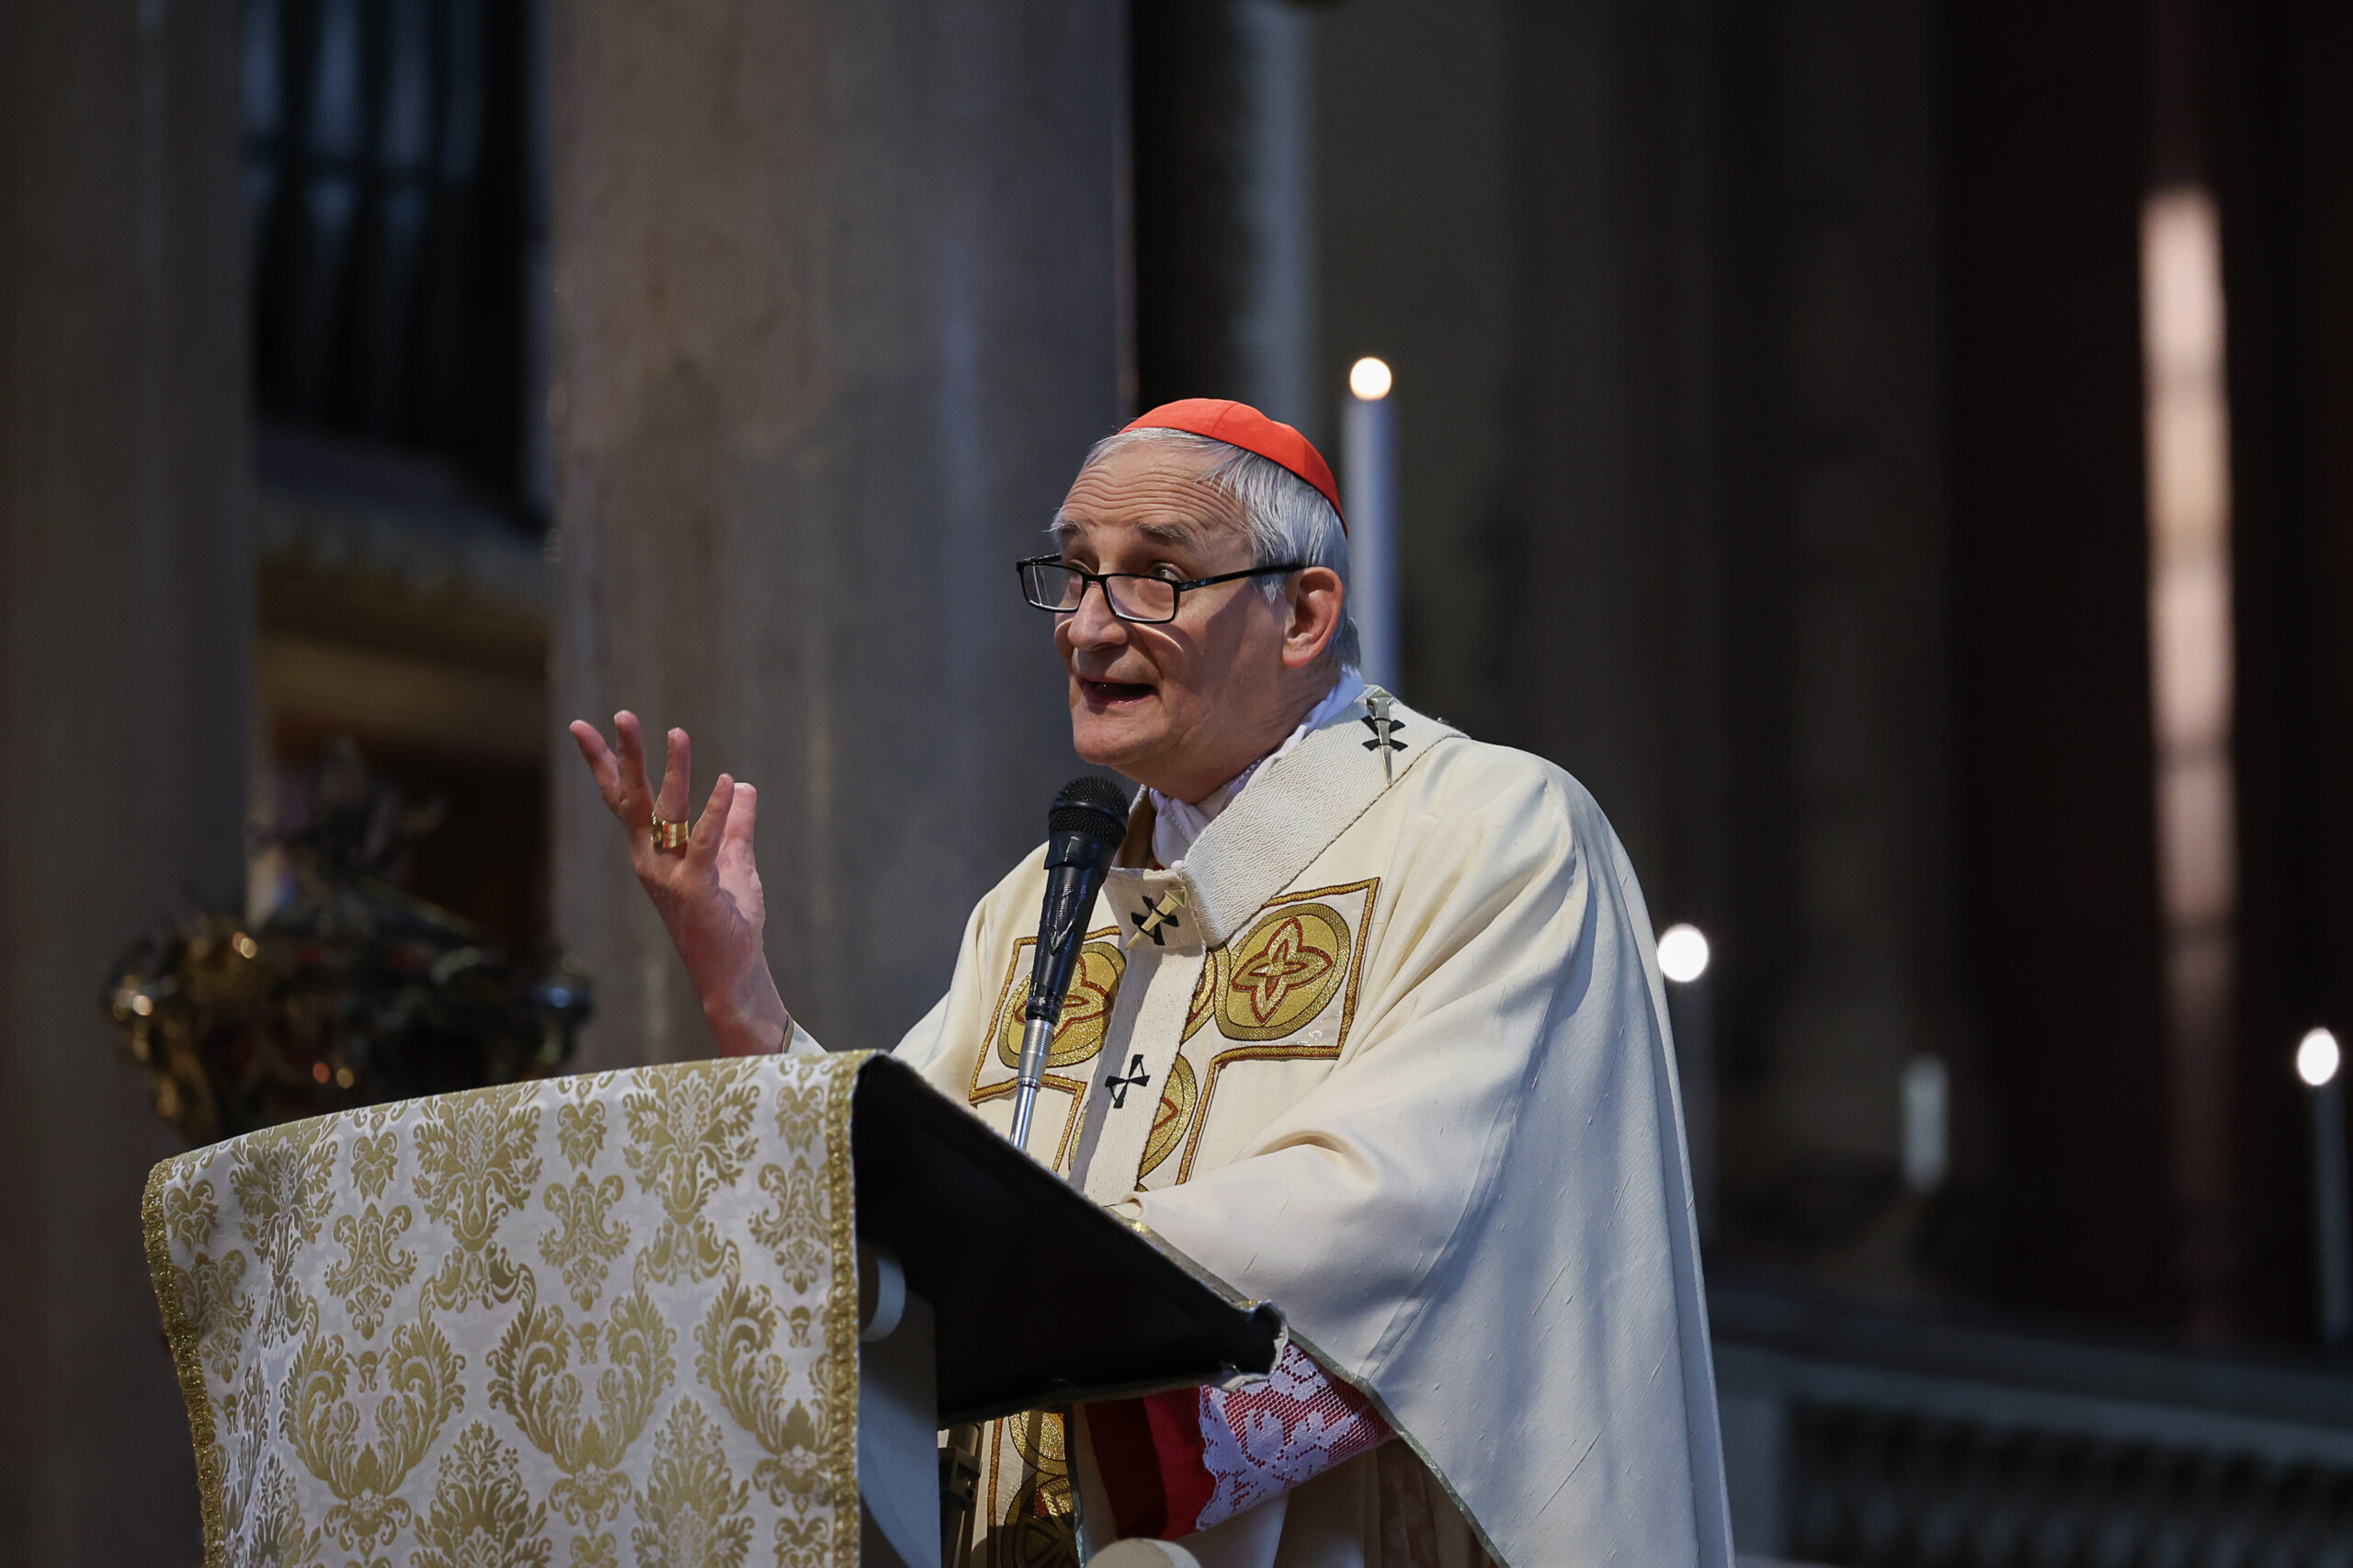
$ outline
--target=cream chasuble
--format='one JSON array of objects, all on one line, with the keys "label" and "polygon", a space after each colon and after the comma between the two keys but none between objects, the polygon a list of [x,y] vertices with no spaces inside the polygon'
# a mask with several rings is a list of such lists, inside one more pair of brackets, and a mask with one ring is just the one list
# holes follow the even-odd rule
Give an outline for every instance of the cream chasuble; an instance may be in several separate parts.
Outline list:
[{"label": "cream chasuble", "polygon": [[[1296,1342],[1372,1400],[1420,1465],[1390,1442],[1185,1542],[1209,1565],[1392,1563],[1408,1555],[1381,1519],[1400,1472],[1432,1486],[1439,1529],[1411,1559],[1463,1562],[1481,1545],[1505,1564],[1729,1564],[1730,1543],[1709,1346],[1670,1043],[1647,913],[1622,848],[1587,792],[1559,768],[1523,753],[1474,742],[1373,688],[1267,764],[1170,870],[1149,869],[1150,812],[1142,810],[1107,884],[1051,1051],[1030,1153],[1240,1290],[1279,1304]],[[1001,1131],[1007,1128],[1044,870],[1033,856],[974,908],[949,993],[898,1046],[899,1054]],[[1070,1520],[1087,1479],[1058,1414],[993,1424],[978,1563],[1074,1562]],[[1007,1311],[1083,1313],[1087,1302],[1006,1302]]]}]

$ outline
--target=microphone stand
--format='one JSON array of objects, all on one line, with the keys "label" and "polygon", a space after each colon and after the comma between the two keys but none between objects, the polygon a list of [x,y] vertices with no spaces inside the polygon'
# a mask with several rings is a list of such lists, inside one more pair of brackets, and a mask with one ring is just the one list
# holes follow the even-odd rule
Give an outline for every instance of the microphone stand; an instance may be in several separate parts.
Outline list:
[{"label": "microphone stand", "polygon": [[[1027,1019],[1018,1061],[1010,1140],[1018,1148],[1025,1148],[1048,1050],[1059,1018],[1032,1017]],[[1054,1011],[1058,1015],[1061,1007],[1057,997]]]}]

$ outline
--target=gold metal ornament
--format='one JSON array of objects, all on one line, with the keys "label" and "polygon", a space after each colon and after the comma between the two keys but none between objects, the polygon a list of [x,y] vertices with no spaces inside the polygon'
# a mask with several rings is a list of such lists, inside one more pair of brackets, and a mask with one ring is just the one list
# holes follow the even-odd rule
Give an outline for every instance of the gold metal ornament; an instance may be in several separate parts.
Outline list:
[{"label": "gold metal ornament", "polygon": [[[157,1112],[197,1146],[328,1112],[548,1076],[564,1065],[592,1009],[589,981],[559,952],[517,960],[498,950],[486,931],[393,885],[397,863],[440,822],[439,805],[412,806],[368,770],[355,745],[342,740],[328,746],[308,784],[303,814],[255,834],[284,858],[285,888],[266,914],[203,908],[171,921],[124,952],[108,982],[100,1004],[120,1030],[122,1050],[147,1077]],[[354,1234],[347,1267],[398,1251],[389,1232]]]}]

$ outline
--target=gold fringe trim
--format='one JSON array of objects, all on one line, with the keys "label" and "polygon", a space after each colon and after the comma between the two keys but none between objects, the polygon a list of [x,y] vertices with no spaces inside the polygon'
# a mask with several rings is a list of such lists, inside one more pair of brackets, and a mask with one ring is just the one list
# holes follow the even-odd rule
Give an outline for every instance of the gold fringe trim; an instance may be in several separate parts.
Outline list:
[{"label": "gold fringe trim", "polygon": [[199,1479],[204,1568],[222,1568],[225,1562],[224,1460],[215,1429],[213,1406],[201,1362],[198,1334],[176,1282],[163,1212],[163,1196],[175,1172],[184,1164],[200,1164],[203,1150],[158,1163],[152,1169],[142,1195],[142,1220],[148,1267],[188,1419]]},{"label": "gold fringe trim", "polygon": [[825,1130],[833,1271],[824,1320],[833,1385],[827,1395],[835,1414],[830,1426],[830,1451],[825,1457],[826,1477],[835,1503],[834,1560],[838,1568],[858,1568],[861,1523],[857,1460],[859,1375],[858,1280],[856,1256],[854,1171],[850,1130],[857,1080],[872,1051],[843,1051],[831,1056],[824,1065],[830,1074]]}]

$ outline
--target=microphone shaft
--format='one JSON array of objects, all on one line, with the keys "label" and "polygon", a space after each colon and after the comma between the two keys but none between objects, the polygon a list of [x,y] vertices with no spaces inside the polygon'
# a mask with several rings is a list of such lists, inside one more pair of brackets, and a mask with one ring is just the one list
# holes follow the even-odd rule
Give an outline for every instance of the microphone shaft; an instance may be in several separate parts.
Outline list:
[{"label": "microphone shaft", "polygon": [[1026,1021],[1017,1073],[1011,1140],[1018,1147],[1026,1148],[1031,1117],[1054,1027],[1052,1021],[1032,1017]]}]

